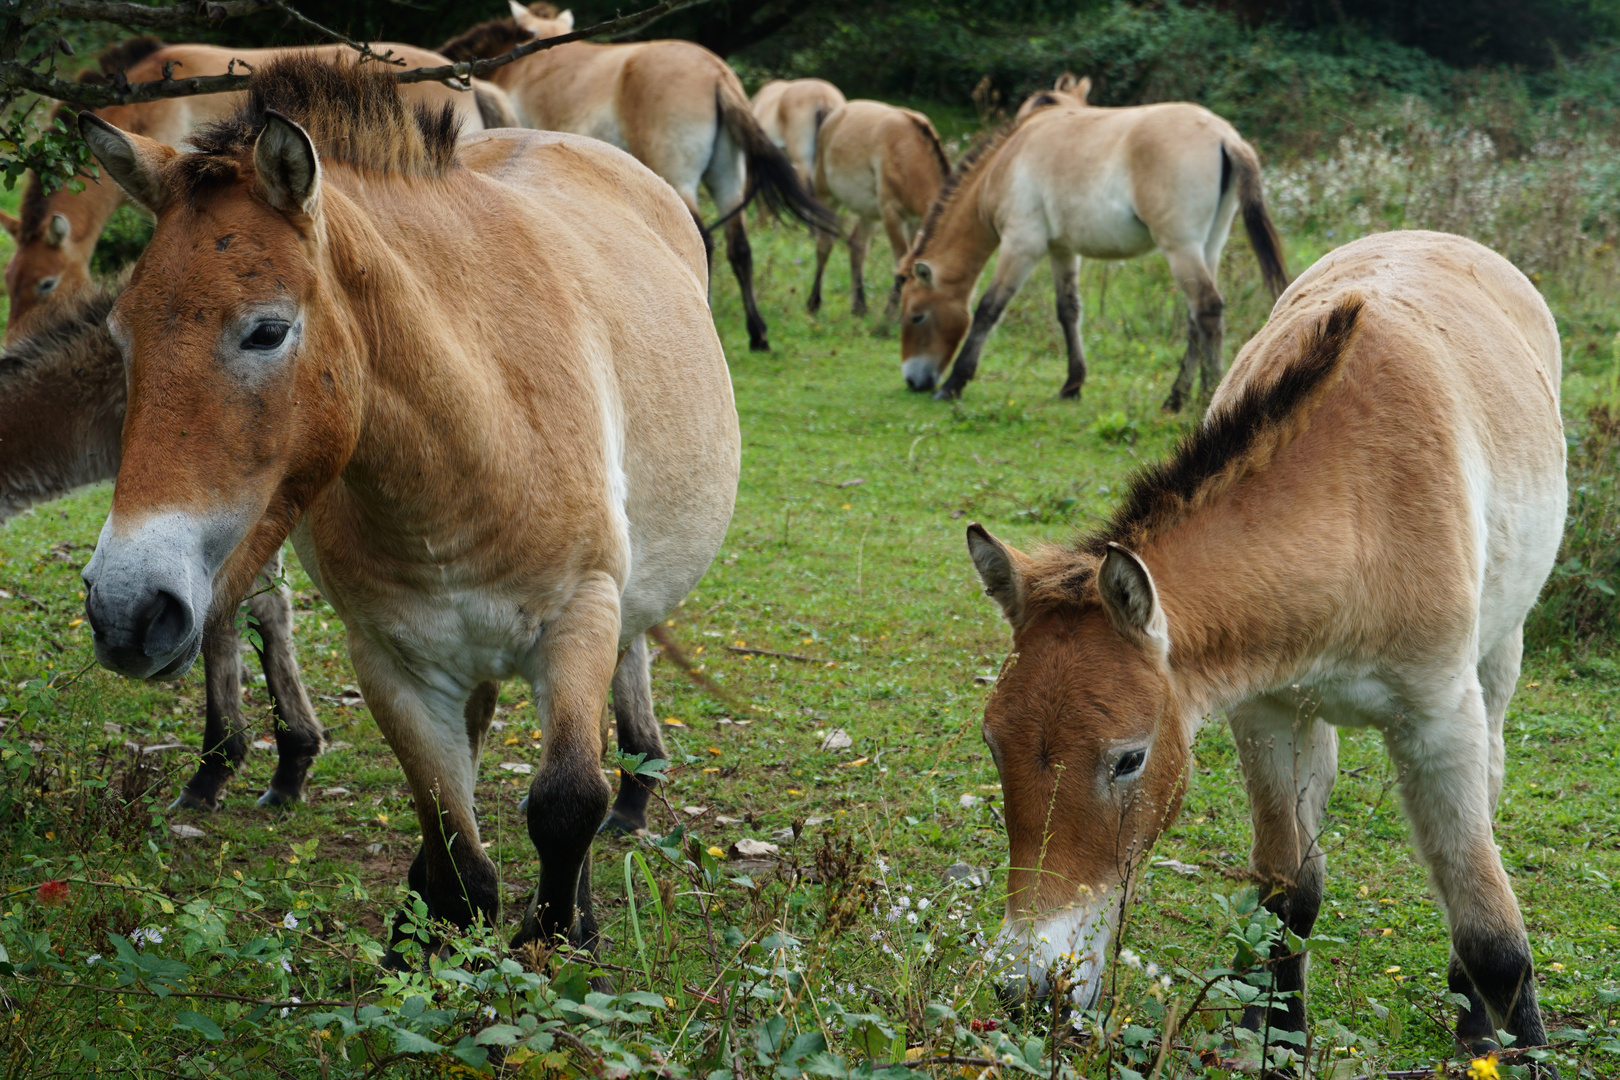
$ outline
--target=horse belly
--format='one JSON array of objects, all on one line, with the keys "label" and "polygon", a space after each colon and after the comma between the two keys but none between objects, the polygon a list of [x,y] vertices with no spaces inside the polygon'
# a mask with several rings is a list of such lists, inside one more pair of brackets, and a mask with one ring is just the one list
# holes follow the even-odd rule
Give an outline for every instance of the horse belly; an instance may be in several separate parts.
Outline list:
[{"label": "horse belly", "polygon": [[1123,184],[1106,183],[1061,193],[1053,202],[1051,213],[1058,227],[1053,231],[1061,238],[1063,246],[1084,257],[1108,259],[1128,259],[1146,254],[1155,248],[1155,240],[1147,226],[1135,213],[1128,190]]}]

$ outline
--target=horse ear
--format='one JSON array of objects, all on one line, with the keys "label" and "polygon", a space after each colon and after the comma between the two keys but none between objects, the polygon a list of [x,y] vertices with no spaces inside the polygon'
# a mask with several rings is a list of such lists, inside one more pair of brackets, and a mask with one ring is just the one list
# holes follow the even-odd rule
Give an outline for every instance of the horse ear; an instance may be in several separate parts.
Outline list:
[{"label": "horse ear", "polygon": [[71,235],[71,224],[69,220],[63,213],[53,213],[47,225],[44,235],[45,244],[52,248],[60,248]]},{"label": "horse ear", "polygon": [[282,213],[300,213],[313,215],[320,185],[320,168],[317,153],[309,136],[301,126],[278,112],[266,110],[266,125],[255,143],[254,158],[258,182],[267,202]]},{"label": "horse ear", "polygon": [[1077,76],[1071,72],[1063,72],[1056,80],[1054,84],[1054,89],[1061,92],[1070,92],[1077,84],[1079,80]]},{"label": "horse ear", "polygon": [[933,287],[934,279],[931,265],[924,260],[917,260],[912,263],[911,271],[916,280],[929,287]]},{"label": "horse ear", "polygon": [[0,210],[0,225],[11,237],[14,242],[20,239],[21,225],[20,219]]},{"label": "horse ear", "polygon": [[1086,76],[1079,79],[1071,93],[1083,103],[1087,103],[1088,96],[1093,84],[1090,76]]},{"label": "horse ear", "polygon": [[557,15],[555,21],[562,26],[564,32],[572,32],[575,24],[575,18],[571,9],[566,9]]},{"label": "horse ear", "polygon": [[1111,543],[1096,576],[1102,603],[1113,627],[1123,635],[1155,649],[1163,657],[1168,658],[1169,644],[1167,621],[1159,601],[1151,574],[1145,564],[1135,553],[1117,543]]},{"label": "horse ear", "polygon": [[998,603],[1008,621],[1016,625],[1023,616],[1027,593],[1024,570],[1028,560],[1025,555],[994,537],[976,521],[968,527],[966,538],[970,555],[985,587],[985,593]]},{"label": "horse ear", "polygon": [[79,113],[78,122],[81,135],[102,167],[132,201],[154,215],[167,199],[168,190],[161,176],[162,166],[177,153],[174,149],[154,140],[125,132],[87,111]]}]

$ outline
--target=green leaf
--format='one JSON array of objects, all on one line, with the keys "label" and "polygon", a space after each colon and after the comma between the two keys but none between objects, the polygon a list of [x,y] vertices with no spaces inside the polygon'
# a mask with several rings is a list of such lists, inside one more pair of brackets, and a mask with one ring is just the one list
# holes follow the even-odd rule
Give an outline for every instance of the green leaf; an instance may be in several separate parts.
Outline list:
[{"label": "green leaf", "polygon": [[394,1028],[393,1033],[394,1050],[398,1053],[434,1053],[444,1050],[444,1046],[415,1032],[406,1029]]},{"label": "green leaf", "polygon": [[511,1024],[497,1024],[485,1028],[478,1032],[474,1038],[477,1043],[484,1045],[496,1045],[507,1046],[515,1044],[523,1034],[523,1030]]},{"label": "green leaf", "polygon": [[195,1031],[210,1041],[222,1041],[225,1033],[213,1020],[206,1016],[189,1009],[182,1009],[176,1015],[175,1028]]}]

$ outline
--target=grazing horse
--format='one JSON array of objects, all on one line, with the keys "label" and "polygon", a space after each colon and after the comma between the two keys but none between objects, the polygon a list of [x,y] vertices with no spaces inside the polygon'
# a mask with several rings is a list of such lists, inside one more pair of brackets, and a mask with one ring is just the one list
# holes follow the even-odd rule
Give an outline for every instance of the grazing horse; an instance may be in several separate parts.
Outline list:
[{"label": "grazing horse", "polygon": [[782,149],[793,166],[802,186],[808,191],[812,188],[819,130],[826,118],[846,102],[844,94],[831,83],[815,77],[792,80],[770,80],[755,93],[751,104],[753,115],[771,142]]},{"label": "grazing horse", "polygon": [[[501,679],[528,679],[545,738],[527,801],[527,827],[542,864],[538,890],[514,944],[561,935],[594,948],[588,855],[613,793],[601,770],[603,710],[612,684],[623,751],[661,756],[642,637],[704,574],[730,523],[740,463],[740,437],[725,358],[708,310],[705,249],[685,207],[666,183],[621,150],[578,136],[503,128],[460,140],[451,110],[410,110],[386,71],[302,57],[275,61],[255,73],[241,112],[193,135],[185,153],[84,115],[80,129],[107,173],[157,219],[154,234],[108,322],[128,361],[130,398],[112,510],[83,578],[98,659],[132,677],[170,677],[193,662],[205,624],[229,615],[263,563],[291,533],[302,564],[345,623],[350,658],[367,703],[409,781],[424,838],[408,877],[433,914],[459,924],[498,917],[497,869],[480,844],[473,790]],[[626,775],[615,818],[642,818],[648,789]]]},{"label": "grazing horse", "polygon": [[[858,221],[849,237],[853,314],[862,315],[867,311],[862,269],[875,223],[882,220],[897,267],[910,246],[917,224],[933,204],[951,171],[939,136],[928,118],[921,113],[873,101],[856,99],[835,110],[825,121],[815,160],[815,191],[820,200],[830,206],[842,206],[856,215]],[[835,238],[831,232],[818,232],[816,273],[807,308],[812,314],[820,308],[822,276]],[[897,272],[886,315],[892,316],[899,303],[900,278]]]},{"label": "grazing horse", "polygon": [[[1250,797],[1254,834],[1252,869],[1266,904],[1294,934],[1308,938],[1322,899],[1326,863],[1317,837],[1337,769],[1337,726],[1378,729],[1396,768],[1407,817],[1451,929],[1450,989],[1469,998],[1456,1029],[1460,1044],[1478,1053],[1504,1028],[1524,1047],[1545,1043],[1526,928],[1493,838],[1492,819],[1504,776],[1503,718],[1520,670],[1523,625],[1558,551],[1566,507],[1558,334],[1545,302],[1513,265],[1471,240],[1434,232],[1391,232],[1330,252],[1290,287],[1222,383],[1202,423],[1167,461],[1139,472],[1109,526],[1071,546],[1021,554],[973,524],[966,540],[980,577],[1013,628],[1012,654],[985,709],[983,731],[1002,780],[1010,854],[1008,915],[997,947],[1013,954],[1014,990],[1044,995],[1065,966],[1082,1007],[1098,996],[1111,937],[1149,848],[1180,810],[1196,729],[1215,710],[1227,713]],[[1280,945],[1269,962],[1285,1003],[1245,1015],[1250,1028],[1304,1030],[1305,958]]]},{"label": "grazing horse", "polygon": [[1089,77],[1080,77],[1067,72],[1058,77],[1051,90],[1038,91],[1025,100],[1014,117],[1014,123],[1020,123],[1036,110],[1056,105],[1074,108],[1087,107],[1089,93],[1093,84]]},{"label": "grazing horse", "polygon": [[[1198,105],[1170,103],[1126,108],[1044,108],[990,136],[962,160],[930,211],[903,266],[902,373],[911,390],[932,390],[955,355],[954,368],[933,396],[955,399],[973,376],[988,336],[1041,257],[1050,259],[1069,369],[1060,396],[1078,397],[1087,372],[1080,334],[1079,258],[1124,259],[1162,250],[1189,307],[1188,345],[1165,409],[1181,409],[1201,361],[1205,397],[1212,393],[1222,374],[1223,300],[1215,282],[1221,254],[1239,209],[1267,285],[1275,296],[1288,284],[1279,240],[1265,207],[1258,157],[1230,124]],[[999,249],[997,267],[970,321],[969,303],[980,273]]]},{"label": "grazing horse", "polygon": [[[578,41],[532,54],[492,72],[492,80],[506,90],[522,126],[592,136],[629,152],[674,187],[707,240],[709,234],[698,215],[699,185],[709,190],[724,223],[728,258],[741,290],[751,350],[769,350],[767,327],[755,300],[752,256],[741,211],[750,195],[757,192],[772,210],[784,209],[812,227],[836,227],[836,218],[813,200],[800,183],[790,161],[758,125],[738,77],[720,57],[689,41],[668,40],[606,45]],[[484,23],[440,47],[443,53],[458,61],[498,55],[525,41],[561,35],[573,30],[573,16],[541,1],[527,8],[513,1],[511,18]]]},{"label": "grazing horse", "polygon": [[[94,286],[36,316],[28,336],[9,345],[0,363],[0,523],[36,503],[55,499],[82,485],[114,479],[118,471],[126,404],[125,363],[105,324],[119,290]],[[248,603],[261,639],[255,643],[276,717],[278,767],[259,805],[285,806],[301,798],[310,765],[323,747],[323,731],[301,681],[292,646],[293,620],[278,551],[271,557]],[[202,760],[173,806],[218,810],[222,788],[246,757],[250,727],[242,712],[240,658],[235,620],[222,619],[206,628],[202,648],[206,680],[205,725]]]},{"label": "grazing horse", "polygon": [[[29,176],[17,219],[0,212],[0,222],[18,246],[4,273],[10,305],[6,334],[8,343],[24,332],[32,314],[71,297],[89,285],[91,256],[104,227],[124,198],[115,185],[89,177],[78,194],[63,187],[48,195],[37,177]],[[168,44],[143,36],[114,45],[98,56],[98,69],[79,76],[84,81],[107,82],[122,76],[133,82],[163,79],[167,70],[181,77],[226,74],[232,66],[256,68],[279,54],[308,53],[331,59],[346,59],[356,55],[344,45],[300,49],[232,49],[200,44]],[[101,109],[97,114],[120,128],[169,144],[179,144],[194,128],[232,113],[241,102],[240,92],[166,99]],[[435,109],[449,103],[468,132],[510,122],[504,91],[479,79],[470,94],[436,83],[414,83],[406,89],[408,99]],[[379,53],[391,50],[412,67],[448,64],[445,57],[413,46],[379,43],[374,46]]]}]

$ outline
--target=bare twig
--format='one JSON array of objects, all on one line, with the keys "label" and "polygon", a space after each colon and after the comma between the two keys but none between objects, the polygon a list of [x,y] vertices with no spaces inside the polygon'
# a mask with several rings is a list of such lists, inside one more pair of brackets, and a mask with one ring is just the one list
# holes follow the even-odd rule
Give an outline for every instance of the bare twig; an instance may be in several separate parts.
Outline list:
[{"label": "bare twig", "polygon": [[81,19],[152,28],[171,28],[246,16],[279,5],[278,0],[216,0],[158,6],[108,0],[43,0],[24,9],[21,16],[24,24],[30,26],[57,19]]},{"label": "bare twig", "polygon": [[753,706],[742,704],[695,666],[674,641],[663,626],[656,624],[645,632],[654,639],[669,659],[697,686],[736,712],[754,712],[761,711]]},{"label": "bare twig", "polygon": [[831,662],[824,659],[799,654],[748,647],[731,645],[726,647],[730,652],[746,655],[753,655],[780,658],[809,663],[824,664]]}]

